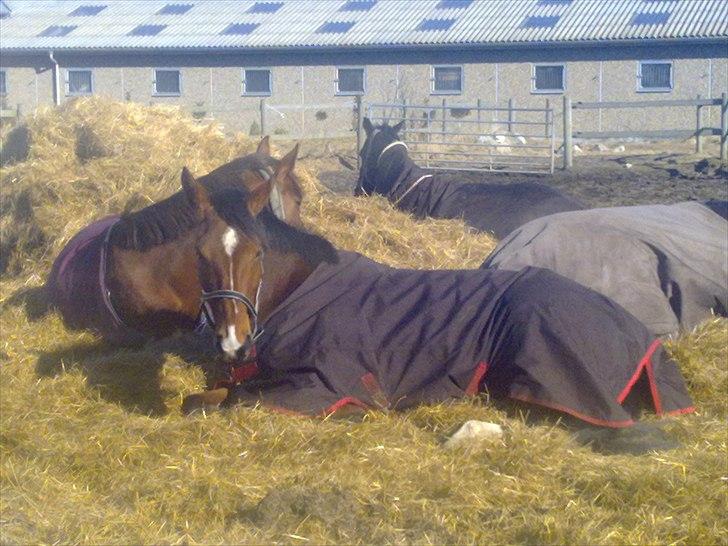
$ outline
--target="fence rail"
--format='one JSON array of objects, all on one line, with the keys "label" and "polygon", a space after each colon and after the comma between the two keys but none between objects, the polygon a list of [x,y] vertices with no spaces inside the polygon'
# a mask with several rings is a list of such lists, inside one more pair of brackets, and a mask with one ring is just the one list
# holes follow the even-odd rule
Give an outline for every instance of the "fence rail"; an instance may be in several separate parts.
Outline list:
[{"label": "fence rail", "polygon": [[[702,137],[706,135],[720,135],[720,156],[721,164],[725,165],[728,160],[728,100],[724,92],[720,98],[705,98],[665,100],[647,101],[572,102],[568,96],[564,96],[563,107],[564,169],[573,167],[573,138],[590,139],[613,138],[643,138],[678,139],[695,138],[695,153],[702,153],[703,147]],[[616,131],[574,131],[572,123],[572,111],[580,109],[611,109],[654,108],[662,108],[677,107],[696,107],[695,130],[677,129]],[[702,111],[703,107],[720,107],[720,127],[704,127],[702,123]]]},{"label": "fence rail", "polygon": [[[554,168],[554,113],[548,99],[543,108],[517,108],[513,99],[509,100],[508,107],[485,105],[481,99],[475,104],[450,104],[444,98],[440,104],[372,103],[366,105],[366,114],[372,122],[405,123],[401,132],[402,140],[409,146],[411,155],[420,165],[430,169],[492,171],[530,173],[552,173]],[[357,146],[361,149],[361,115],[357,133]],[[359,99],[357,109],[363,114],[364,110]]]}]

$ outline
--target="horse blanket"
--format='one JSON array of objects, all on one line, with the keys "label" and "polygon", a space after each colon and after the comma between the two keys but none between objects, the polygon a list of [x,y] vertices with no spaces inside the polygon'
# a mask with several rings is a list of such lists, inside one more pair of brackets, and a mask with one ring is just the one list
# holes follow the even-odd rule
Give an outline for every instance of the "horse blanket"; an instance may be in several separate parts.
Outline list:
[{"label": "horse blanket", "polygon": [[109,339],[118,341],[139,335],[123,325],[116,314],[110,302],[105,279],[107,235],[112,226],[119,220],[119,216],[112,215],[97,221],[84,228],[71,239],[56,258],[46,283],[46,288],[53,304],[57,307],[63,318],[65,324],[72,329],[90,329]]},{"label": "horse blanket", "polygon": [[725,204],[712,202],[705,206],[698,202],[684,202],[673,205],[654,205],[606,208],[562,213],[534,220],[519,228],[499,244],[481,267],[489,269],[518,270],[525,266],[535,266],[549,269],[580,283],[614,300],[643,322],[653,333],[660,335],[677,332],[680,327],[691,328],[714,313],[725,316],[728,308],[728,222],[715,211],[725,210]]},{"label": "horse blanket", "polygon": [[341,252],[338,264],[323,263],[265,320],[265,331],[258,345],[258,378],[243,383],[231,392],[228,402],[262,403],[300,413],[315,414],[332,412],[347,404],[364,407],[400,408],[474,394],[486,390],[494,396],[506,396],[565,412],[593,424],[622,428],[632,424],[640,397],[651,398],[651,405],[658,414],[692,411],[691,402],[678,369],[642,324],[618,306],[597,293],[549,271],[530,267],[517,272],[472,270],[460,271],[426,271],[393,269],[354,253]]}]

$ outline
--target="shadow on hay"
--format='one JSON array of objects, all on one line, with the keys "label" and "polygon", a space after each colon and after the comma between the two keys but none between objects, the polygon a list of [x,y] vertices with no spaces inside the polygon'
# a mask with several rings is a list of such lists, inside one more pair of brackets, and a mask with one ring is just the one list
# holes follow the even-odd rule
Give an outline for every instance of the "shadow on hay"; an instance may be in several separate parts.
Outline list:
[{"label": "shadow on hay", "polygon": [[79,370],[85,378],[87,386],[97,391],[104,400],[121,406],[131,412],[154,416],[163,416],[169,412],[164,400],[175,396],[176,392],[162,386],[162,370],[164,362],[171,356],[177,356],[185,365],[202,367],[209,383],[215,374],[215,356],[209,339],[198,336],[182,334],[158,341],[151,341],[140,347],[116,347],[100,340],[91,344],[82,342],[49,351],[40,351],[35,370],[39,377],[54,377],[70,370]]},{"label": "shadow on hay", "polygon": [[14,293],[4,302],[2,307],[12,307],[23,306],[27,317],[32,322],[38,321],[47,315],[53,309],[44,286],[36,286],[34,287],[26,287],[18,290]]}]

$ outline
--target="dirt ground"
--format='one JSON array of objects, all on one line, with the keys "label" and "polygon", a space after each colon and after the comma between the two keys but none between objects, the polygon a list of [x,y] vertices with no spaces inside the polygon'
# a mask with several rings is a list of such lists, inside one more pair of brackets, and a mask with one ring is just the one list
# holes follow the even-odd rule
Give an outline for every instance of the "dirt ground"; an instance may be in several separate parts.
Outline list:
[{"label": "dirt ground", "polygon": [[[717,144],[709,143],[702,155],[692,153],[692,141],[647,144],[627,143],[625,153],[613,153],[619,144],[608,144],[611,151],[576,153],[572,170],[556,169],[553,175],[541,175],[491,172],[458,172],[453,174],[474,182],[507,183],[529,181],[547,184],[580,199],[592,207],[598,207],[677,202],[687,200],[728,199],[728,168],[721,168],[717,155]],[[302,163],[312,170],[326,186],[336,193],[351,194],[357,179],[355,145],[354,139],[329,141],[303,141],[301,155]],[[285,150],[293,143],[277,142]],[[563,160],[558,156],[557,165]]]}]

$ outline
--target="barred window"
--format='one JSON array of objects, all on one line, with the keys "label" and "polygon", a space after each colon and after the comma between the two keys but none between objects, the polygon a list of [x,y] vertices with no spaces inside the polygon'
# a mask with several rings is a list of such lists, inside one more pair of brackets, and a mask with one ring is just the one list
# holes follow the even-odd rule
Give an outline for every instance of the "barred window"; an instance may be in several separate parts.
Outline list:
[{"label": "barred window", "polygon": [[671,91],[673,86],[672,69],[672,62],[667,62],[642,61],[639,66],[638,80],[638,89],[641,91]]},{"label": "barred window", "polygon": [[248,95],[271,95],[271,73],[269,69],[257,69],[244,69],[243,74],[243,94]]},{"label": "barred window", "polygon": [[181,94],[181,78],[180,71],[175,69],[155,69],[154,78],[154,94],[159,95],[168,95],[175,96]]},{"label": "barred window", "polygon": [[463,86],[463,80],[462,67],[458,66],[433,66],[432,89],[432,93],[453,94],[458,94],[462,92]]},{"label": "barred window", "polygon": [[364,68],[338,68],[337,73],[337,78],[336,82],[337,86],[337,94],[348,95],[364,94],[365,76]]},{"label": "barred window", "polygon": [[93,93],[93,85],[92,70],[67,69],[67,95],[87,95]]},{"label": "barred window", "polygon": [[563,92],[565,89],[564,65],[534,65],[532,92]]}]

